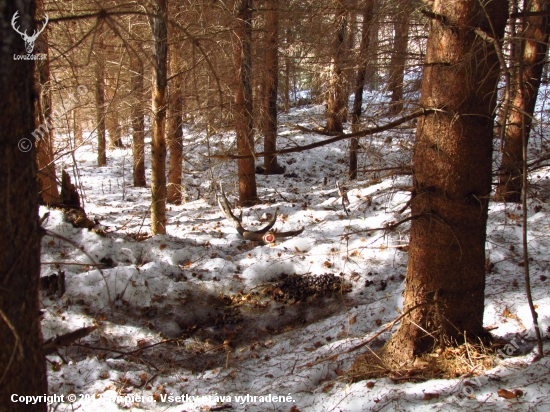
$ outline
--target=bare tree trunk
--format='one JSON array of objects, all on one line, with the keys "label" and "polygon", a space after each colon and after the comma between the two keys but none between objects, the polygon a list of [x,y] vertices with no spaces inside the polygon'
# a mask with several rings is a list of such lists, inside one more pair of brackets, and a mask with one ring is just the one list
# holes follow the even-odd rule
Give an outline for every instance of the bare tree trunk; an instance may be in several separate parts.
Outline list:
[{"label": "bare tree trunk", "polygon": [[152,172],[151,191],[152,195],[151,204],[151,230],[153,235],[166,233],[166,143],[165,139],[166,105],[167,67],[167,0],[156,0],[153,4],[153,11],[156,16],[151,18],[151,22],[153,37],[154,62],[152,88],[152,141],[151,148]]},{"label": "bare tree trunk", "polygon": [[[417,356],[431,350],[436,346],[463,342],[466,337],[473,340],[488,337],[483,325],[485,276],[485,246],[489,196],[491,191],[494,112],[496,104],[496,88],[499,76],[499,62],[493,45],[483,40],[475,30],[480,30],[491,36],[493,27],[499,42],[503,36],[508,14],[507,0],[497,0],[485,4],[485,11],[477,0],[451,0],[437,4],[435,11],[443,21],[431,19],[420,105],[427,108],[443,108],[444,111],[427,115],[419,121],[413,164],[415,189],[412,200],[412,220],[404,306],[405,311],[419,304],[426,303],[404,319],[399,329],[386,345],[382,353],[390,365],[403,367]],[[491,25],[485,14],[491,17]]]},{"label": "bare tree trunk", "polygon": [[394,26],[395,35],[394,40],[393,55],[390,63],[389,88],[392,94],[391,99],[392,104],[390,110],[391,114],[400,114],[403,110],[403,95],[404,71],[407,58],[407,52],[410,12],[409,0],[403,0],[400,4],[396,22]]},{"label": "bare tree trunk", "polygon": [[0,145],[0,202],[2,210],[0,216],[0,332],[0,410],[8,412],[47,412],[47,403],[29,404],[11,401],[12,394],[38,396],[47,393],[46,363],[42,350],[42,336],[40,331],[38,286],[40,274],[40,253],[41,231],[38,217],[37,152],[30,138],[35,125],[34,102],[34,63],[27,61],[13,59],[14,54],[25,54],[24,43],[9,22],[18,11],[22,29],[32,33],[35,28],[34,17],[35,1],[23,0],[17,2],[2,2],[0,17]]},{"label": "bare tree trunk", "polygon": [[[106,124],[108,133],[109,143],[109,149],[119,148],[123,147],[121,136],[121,132],[117,109],[112,99],[111,101],[110,110],[106,117]],[[114,99],[114,96],[111,98]]]},{"label": "bare tree trunk", "polygon": [[347,91],[345,75],[343,68],[346,54],[346,50],[347,19],[346,0],[334,0],[335,6],[335,21],[336,31],[333,43],[333,51],[331,67],[331,74],[327,102],[327,121],[326,130],[329,132],[343,132],[343,121],[346,115],[347,109]]},{"label": "bare tree trunk", "polygon": [[105,114],[105,63],[103,54],[104,50],[101,32],[98,30],[97,39],[96,61],[95,68],[96,83],[95,85],[96,111],[96,115],[98,143],[98,166],[104,166],[107,164],[106,157]]},{"label": "bare tree trunk", "polygon": [[[169,106],[170,112],[168,130],[168,144],[170,153],[168,178],[167,199],[169,203],[177,204],[181,204],[182,200],[182,171],[183,149],[183,132],[182,128],[183,120],[183,99],[182,95],[183,75],[181,74],[172,79],[172,83],[170,89],[170,102]],[[180,51],[175,45],[172,51],[170,66],[172,74],[176,73],[181,69],[181,65],[179,55]]]},{"label": "bare tree trunk", "polygon": [[130,54],[131,74],[131,86],[133,102],[131,110],[131,115],[133,134],[133,143],[132,147],[133,155],[133,183],[135,187],[146,187],[145,168],[144,137],[145,130],[143,104],[144,94],[143,76],[144,74],[143,64],[138,55]]},{"label": "bare tree trunk", "polygon": [[375,20],[379,11],[376,4],[375,4],[373,12],[372,28],[371,29],[369,39],[369,53],[366,77],[366,85],[369,91],[378,90],[379,86],[379,61],[378,57],[379,47],[379,35],[380,23]]},{"label": "bare tree trunk", "polygon": [[[266,41],[265,72],[265,107],[264,112],[265,116],[264,125],[264,152],[275,152],[277,139],[277,108],[278,86],[278,29],[279,21],[278,0],[268,0],[266,4],[266,26],[267,36]],[[280,174],[285,171],[277,162],[277,155],[269,155],[264,157],[265,174]]]},{"label": "bare tree trunk", "polygon": [[[253,153],[254,149],[252,122],[252,70],[251,66],[252,0],[236,0],[236,26],[233,34],[234,38],[233,44],[234,50],[235,68],[237,73],[235,111],[235,123],[237,139],[238,155],[248,155]],[[239,200],[242,205],[255,203],[257,198],[254,160],[251,158],[238,160],[239,192]]]},{"label": "bare tree trunk", "polygon": [[77,146],[82,144],[83,140],[83,130],[80,117],[79,114],[79,110],[75,108],[73,111],[72,116],[73,127],[74,135],[74,145]]},{"label": "bare tree trunk", "polygon": [[[53,152],[54,138],[54,132],[53,128],[46,127],[46,131],[37,145],[38,178],[40,186],[39,197],[44,204],[54,204],[59,202],[59,194],[57,183]],[[46,54],[47,58],[44,60],[37,60],[36,64],[38,73],[37,92],[39,97],[36,102],[38,107],[37,126],[47,124],[52,112],[52,104],[50,76],[48,36],[47,29],[37,38],[35,49],[37,53]],[[37,9],[42,12],[44,8],[42,0],[37,2]]]},{"label": "bare tree trunk", "polygon": [[[360,118],[362,110],[363,94],[367,72],[368,58],[369,54],[370,34],[373,16],[374,4],[374,0],[366,0],[363,12],[363,18],[359,59],[359,67],[357,73],[355,84],[354,102],[352,112],[352,132],[354,133],[359,131]],[[352,180],[357,178],[357,165],[359,138],[351,138],[350,147],[349,172],[349,178]]]},{"label": "bare tree trunk", "polygon": [[[531,16],[526,19],[524,32],[519,34],[522,38],[517,57],[519,68],[516,72],[517,78],[511,107],[506,124],[506,135],[499,174],[499,179],[496,196],[497,201],[520,202],[522,193],[523,141],[523,131],[528,138],[530,133],[533,116],[546,58],[550,28],[548,16]],[[524,8],[531,12],[547,11],[548,0],[525,0]]]},{"label": "bare tree trunk", "polygon": [[290,41],[291,32],[288,27],[285,32],[285,39],[286,51],[284,59],[285,63],[284,92],[284,110],[287,115],[290,109],[290,83],[291,63],[291,59],[289,55],[290,51],[289,45]]}]

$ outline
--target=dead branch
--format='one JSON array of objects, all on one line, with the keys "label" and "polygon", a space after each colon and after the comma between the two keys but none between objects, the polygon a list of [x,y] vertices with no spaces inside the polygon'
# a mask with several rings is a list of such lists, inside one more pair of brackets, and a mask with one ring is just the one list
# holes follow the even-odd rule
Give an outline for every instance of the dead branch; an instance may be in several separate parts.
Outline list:
[{"label": "dead branch", "polygon": [[416,215],[412,215],[393,224],[388,225],[383,227],[375,228],[366,228],[359,231],[355,231],[347,233],[348,235],[351,234],[356,234],[366,232],[384,230],[382,231],[387,231],[392,230],[405,223],[409,221],[417,219],[424,216],[429,215],[429,213],[421,213]]},{"label": "dead branch", "polygon": [[346,350],[341,353],[332,355],[328,357],[311,362],[301,366],[299,368],[307,367],[311,367],[317,364],[332,360],[336,360],[340,355],[346,354],[359,349],[365,346],[371,342],[383,333],[392,328],[398,322],[414,310],[418,308],[430,304],[425,302],[416,305],[410,308],[403,313],[368,339]]},{"label": "dead branch", "polygon": [[95,326],[91,326],[78,329],[74,331],[48,340],[43,343],[43,351],[44,355],[47,355],[56,352],[59,348],[68,346],[77,340],[82,338],[88,335],[98,328]]},{"label": "dead branch", "polygon": [[347,190],[345,187],[341,187],[338,181],[336,183],[339,195],[341,197],[342,201],[342,205],[344,210],[347,216],[348,215],[349,217],[349,212],[347,208],[346,209],[346,205],[350,206],[350,202],[347,194]]},{"label": "dead branch", "polygon": [[290,237],[298,235],[302,233],[304,229],[304,226],[300,229],[292,231],[282,232],[272,231],[270,230],[274,225],[276,221],[278,212],[278,208],[276,208],[272,216],[265,227],[259,230],[254,231],[245,229],[242,225],[242,209],[239,217],[235,216],[232,211],[222,186],[220,182],[220,194],[217,196],[218,204],[223,213],[235,228],[241,237],[246,240],[259,241],[269,244],[275,242],[277,238]]},{"label": "dead branch", "polygon": [[[387,124],[366,129],[355,133],[345,134],[341,134],[335,137],[303,146],[298,145],[288,149],[284,149],[273,152],[263,152],[246,155],[238,155],[224,154],[205,156],[207,158],[230,159],[237,159],[258,158],[270,155],[277,155],[300,152],[327,145],[343,140],[355,137],[362,137],[375,134],[392,129],[415,118],[434,113],[440,110],[432,109],[433,108],[427,109],[422,108],[408,115]],[[314,130],[310,130],[311,133],[322,134],[326,133]]]}]

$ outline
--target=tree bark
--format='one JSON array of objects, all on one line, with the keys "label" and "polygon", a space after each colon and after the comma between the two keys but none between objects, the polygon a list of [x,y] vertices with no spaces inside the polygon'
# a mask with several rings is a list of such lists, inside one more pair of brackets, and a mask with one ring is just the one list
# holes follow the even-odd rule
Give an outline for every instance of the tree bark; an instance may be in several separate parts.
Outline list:
[{"label": "tree bark", "polygon": [[[516,79],[510,111],[506,120],[506,132],[501,163],[499,170],[499,180],[495,199],[500,201],[517,202],[521,201],[523,174],[522,176],[523,158],[523,132],[529,138],[533,116],[546,58],[550,29],[548,16],[530,16],[525,21],[525,30],[518,35],[522,38],[517,59]],[[530,12],[546,11],[548,7],[548,0],[526,0],[523,7]]]},{"label": "tree bark", "polygon": [[[53,151],[54,139],[54,129],[47,127],[45,133],[37,144],[38,179],[40,187],[39,198],[45,204],[54,204],[59,202],[59,197]],[[35,48],[36,52],[47,56],[45,60],[37,60],[37,69],[38,75],[37,90],[38,98],[36,102],[38,107],[37,127],[42,124],[48,124],[48,120],[52,113],[52,102],[50,78],[49,53],[48,40],[48,31],[46,27],[37,40]],[[37,9],[43,11],[44,9],[42,0],[37,2]]]},{"label": "tree bark", "polygon": [[375,18],[379,12],[379,5],[374,5],[372,26],[369,38],[369,51],[368,62],[366,77],[366,87],[371,91],[379,89],[379,61],[378,57],[379,47],[379,36],[380,22]]},{"label": "tree bark", "polygon": [[[268,0],[266,3],[266,37],[265,74],[265,104],[264,113],[265,117],[264,124],[264,152],[275,152],[277,139],[277,108],[278,86],[278,29],[279,21],[278,0]],[[264,156],[264,162],[265,174],[281,174],[285,170],[278,164],[276,155]]]},{"label": "tree bark", "polygon": [[17,2],[3,2],[0,6],[0,101],[0,201],[2,211],[0,218],[0,334],[0,410],[8,412],[44,412],[48,409],[46,403],[27,404],[11,401],[11,394],[38,396],[47,393],[46,363],[42,350],[42,338],[40,329],[38,288],[40,273],[40,251],[41,233],[38,215],[37,150],[33,147],[32,134],[35,122],[34,103],[34,65],[32,61],[14,60],[14,54],[25,54],[24,42],[11,26],[11,18],[18,11],[22,29],[32,33],[35,28],[34,17],[35,1],[22,0]]},{"label": "tree bark", "polygon": [[[233,34],[233,43],[236,74],[235,124],[236,129],[238,154],[243,155],[253,154],[254,148],[252,121],[252,82],[251,53],[252,31],[252,0],[236,0],[236,24]],[[254,204],[257,200],[254,159],[247,159],[238,160],[239,196],[239,200],[242,205]]]},{"label": "tree bark", "polygon": [[347,110],[347,91],[345,75],[343,68],[346,54],[347,15],[346,4],[346,0],[334,0],[335,6],[335,21],[336,31],[332,49],[331,75],[330,79],[327,102],[327,121],[326,130],[329,132],[343,132],[343,123]]},{"label": "tree bark", "polygon": [[107,164],[106,157],[106,135],[105,131],[106,127],[105,122],[105,62],[103,54],[104,50],[101,32],[98,29],[95,71],[96,80],[95,87],[97,134],[98,142],[98,166],[104,166]]},{"label": "tree bark", "polygon": [[[183,78],[181,74],[171,79],[170,96],[170,102],[169,106],[170,112],[168,130],[168,144],[170,153],[168,179],[167,196],[168,203],[181,204],[182,200],[182,171],[183,149],[183,131],[182,127],[183,121],[183,98],[182,94]],[[171,70],[173,74],[177,73],[181,67],[179,55],[180,51],[175,45],[171,57]]]},{"label": "tree bark", "polygon": [[120,126],[117,109],[114,102],[114,95],[113,95],[110,106],[109,112],[106,117],[106,125],[108,133],[109,147],[110,150],[123,147],[123,143],[122,143]]},{"label": "tree bark", "polygon": [[410,12],[409,0],[404,0],[399,6],[397,20],[394,26],[395,33],[392,59],[390,63],[389,86],[391,93],[391,103],[390,114],[397,115],[403,111],[403,97],[404,71],[407,58],[407,52]]},{"label": "tree bark", "polygon": [[133,102],[131,109],[131,117],[133,133],[133,143],[132,147],[133,155],[133,183],[135,187],[146,187],[145,168],[144,136],[145,130],[144,113],[143,109],[144,89],[143,81],[144,70],[142,62],[138,56],[131,54],[130,56],[131,86]]},{"label": "tree bark", "polygon": [[290,47],[290,43],[291,31],[288,27],[285,32],[285,40],[286,50],[284,59],[285,63],[285,67],[284,68],[285,72],[284,81],[284,111],[287,115],[290,110],[290,84],[291,66]]},{"label": "tree bark", "polygon": [[[404,307],[405,311],[421,303],[427,303],[402,320],[401,326],[381,352],[390,365],[403,365],[439,345],[487,337],[483,324],[485,276],[485,246],[488,203],[491,190],[491,177],[494,116],[497,83],[499,76],[499,62],[493,45],[483,40],[476,30],[491,34],[494,27],[499,42],[504,34],[508,9],[506,0],[498,0],[485,4],[485,11],[477,0],[451,0],[437,3],[433,10],[446,21],[431,20],[420,105],[426,108],[441,109],[419,120],[413,163],[413,178],[412,219]],[[490,25],[486,13],[491,19]]]},{"label": "tree bark", "polygon": [[[370,34],[373,16],[374,6],[374,0],[366,0],[363,12],[363,16],[359,60],[359,66],[357,73],[355,84],[353,109],[351,114],[352,126],[352,134],[359,131],[360,118],[362,110],[363,94],[367,72],[368,58],[369,54]],[[358,154],[359,138],[351,138],[350,145],[349,174],[350,181],[357,178],[357,168]]]},{"label": "tree bark", "polygon": [[151,148],[152,172],[151,191],[152,195],[151,204],[151,230],[153,235],[166,233],[166,143],[165,139],[166,105],[167,65],[167,0],[154,0],[153,9],[155,17],[151,18],[153,41],[154,60],[152,88],[152,139]]}]

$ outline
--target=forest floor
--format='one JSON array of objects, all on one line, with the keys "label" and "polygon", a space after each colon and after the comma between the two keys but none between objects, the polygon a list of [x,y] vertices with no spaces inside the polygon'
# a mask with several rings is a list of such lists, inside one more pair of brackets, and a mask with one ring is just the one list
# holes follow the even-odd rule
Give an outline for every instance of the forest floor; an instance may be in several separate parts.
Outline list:
[{"label": "forest floor", "polygon": [[[64,271],[67,286],[63,296],[41,291],[42,327],[45,340],[83,327],[96,326],[96,330],[73,345],[48,356],[49,394],[65,395],[64,402],[50,405],[55,411],[211,411],[432,411],[479,410],[550,411],[550,358],[533,362],[536,350],[532,322],[524,290],[521,238],[521,212],[514,204],[490,203],[487,244],[488,266],[484,322],[493,335],[513,344],[506,357],[494,357],[492,367],[478,376],[409,381],[388,377],[355,382],[346,374],[356,358],[368,348],[343,353],[374,335],[401,313],[407,261],[408,222],[391,231],[369,231],[408,218],[410,176],[395,174],[396,169],[360,173],[357,182],[346,181],[348,141],[278,157],[286,175],[256,177],[261,204],[244,209],[244,225],[252,229],[264,225],[268,213],[280,208],[276,228],[282,231],[306,228],[302,234],[267,246],[241,240],[216,203],[217,184],[222,182],[231,203],[237,194],[236,161],[209,160],[203,155],[234,149],[234,135],[229,133],[209,138],[187,129],[184,162],[185,204],[168,206],[167,235],[150,237],[150,188],[132,188],[131,147],[109,151],[107,167],[97,168],[95,142],[81,146],[63,167],[78,174],[88,217],[101,223],[92,230],[76,228],[64,220],[63,210],[40,208],[40,215],[50,212],[42,226],[76,244],[80,249],[57,236],[44,236],[42,247],[42,278]],[[550,167],[532,173],[528,215],[529,251],[533,295],[544,334],[550,325]],[[412,123],[361,141],[360,166],[365,169],[396,168],[410,163],[415,128]],[[325,137],[296,131],[285,124],[313,127],[323,123],[322,106],[305,106],[280,117],[279,148],[316,142]],[[548,136],[533,138],[532,158],[548,152]],[[335,181],[347,186],[350,204],[345,212]],[[398,325],[370,343],[375,350],[397,329]],[[509,400],[498,395],[500,389],[519,390],[519,396]],[[76,402],[68,403],[69,394],[75,395]]]}]

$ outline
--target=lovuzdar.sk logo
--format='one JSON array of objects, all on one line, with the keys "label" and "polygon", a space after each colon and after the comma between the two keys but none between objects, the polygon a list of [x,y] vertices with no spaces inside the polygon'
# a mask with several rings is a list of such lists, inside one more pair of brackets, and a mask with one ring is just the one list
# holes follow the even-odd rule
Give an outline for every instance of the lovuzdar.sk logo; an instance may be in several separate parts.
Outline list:
[{"label": "lovuzdar.sk logo", "polygon": [[22,54],[20,55],[14,54],[14,60],[45,60],[48,55],[38,53],[36,54],[32,54],[34,49],[35,43],[39,35],[43,32],[47,25],[49,20],[47,15],[45,15],[45,21],[42,27],[39,31],[35,30],[33,34],[29,36],[26,29],[23,33],[16,24],[16,22],[19,17],[19,11],[16,11],[12,19],[11,23],[14,30],[19,34],[20,34],[25,43],[26,55]]}]

